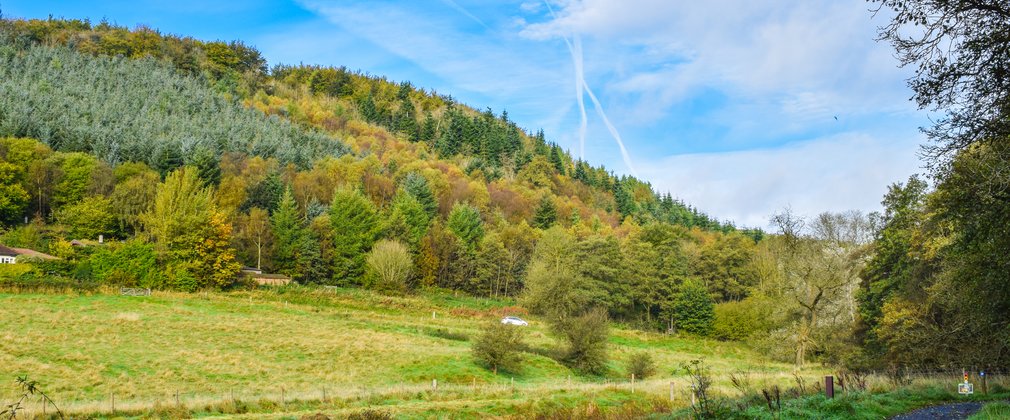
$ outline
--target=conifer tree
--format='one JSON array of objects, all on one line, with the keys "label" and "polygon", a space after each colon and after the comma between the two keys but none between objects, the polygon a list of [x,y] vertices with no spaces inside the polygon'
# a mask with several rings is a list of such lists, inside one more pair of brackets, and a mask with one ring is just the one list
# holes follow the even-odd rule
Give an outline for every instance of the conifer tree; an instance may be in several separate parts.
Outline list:
[{"label": "conifer tree", "polygon": [[556,223],[557,219],[557,210],[553,201],[547,193],[542,197],[537,209],[536,210],[533,221],[533,226],[542,229],[548,229]]},{"label": "conifer tree", "polygon": [[415,198],[422,207],[429,217],[433,217],[437,214],[438,208],[438,204],[426,178],[418,173],[411,173],[406,176],[402,182],[402,186],[403,190]]},{"label": "conifer tree", "polygon": [[333,238],[333,273],[336,281],[341,284],[356,284],[360,281],[364,271],[365,257],[381,230],[378,213],[373,203],[366,198],[360,191],[343,188],[335,192],[330,209],[330,219]]},{"label": "conifer tree", "polygon": [[483,223],[481,219],[479,211],[474,207],[467,204],[457,203],[453,208],[449,215],[447,222],[447,227],[462,243],[464,247],[469,250],[474,250],[484,235]]},{"label": "conifer tree", "polygon": [[427,112],[424,119],[419,131],[419,140],[429,143],[435,140],[437,133],[437,122],[430,112]]},{"label": "conifer tree", "polygon": [[309,245],[312,241],[311,234],[303,222],[303,218],[299,215],[297,206],[290,188],[287,188],[270,220],[274,238],[273,266],[279,273],[287,275],[300,282],[304,282],[314,263],[313,258],[318,256]]},{"label": "conifer tree", "polygon": [[557,172],[562,175],[566,174],[562,153],[560,149],[557,145],[553,145],[550,150],[549,160]]},{"label": "conifer tree", "polygon": [[694,281],[687,281],[681,287],[680,291],[671,302],[670,309],[670,314],[673,318],[676,327],[687,332],[702,335],[706,335],[710,332],[712,323],[714,319],[714,302],[704,286]]},{"label": "conifer tree", "polygon": [[221,173],[218,159],[210,149],[204,148],[199,148],[192,159],[192,165],[196,167],[198,172],[198,177],[203,181],[205,186],[215,186],[220,183]]}]

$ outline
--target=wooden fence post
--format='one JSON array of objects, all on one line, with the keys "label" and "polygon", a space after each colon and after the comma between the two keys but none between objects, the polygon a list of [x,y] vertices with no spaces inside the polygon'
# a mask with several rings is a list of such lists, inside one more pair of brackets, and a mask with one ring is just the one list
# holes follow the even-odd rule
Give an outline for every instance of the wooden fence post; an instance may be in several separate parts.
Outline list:
[{"label": "wooden fence post", "polygon": [[635,391],[635,374],[631,374],[631,393],[634,393]]},{"label": "wooden fence post", "polygon": [[669,393],[671,404],[675,399],[674,387],[674,383],[672,380],[669,385]]},{"label": "wooden fence post", "polygon": [[432,382],[432,389],[433,391],[437,391],[437,379],[433,379]]},{"label": "wooden fence post", "polygon": [[179,391],[177,390],[175,394],[176,403],[178,407],[181,407],[180,399],[179,395]]},{"label": "wooden fence post", "polygon": [[824,377],[825,385],[825,396],[830,399],[830,398],[834,398],[834,377],[829,375]]},{"label": "wooden fence post", "polygon": [[111,395],[111,403],[112,413],[115,413],[116,409],[115,408],[115,395],[113,392]]}]

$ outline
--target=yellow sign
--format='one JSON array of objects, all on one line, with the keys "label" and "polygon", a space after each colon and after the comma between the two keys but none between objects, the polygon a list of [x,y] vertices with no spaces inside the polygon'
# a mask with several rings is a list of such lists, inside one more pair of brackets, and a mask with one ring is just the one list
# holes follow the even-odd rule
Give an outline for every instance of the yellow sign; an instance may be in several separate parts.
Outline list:
[{"label": "yellow sign", "polygon": [[973,394],[973,385],[966,380],[964,383],[958,384],[958,393],[964,395],[968,395]]}]

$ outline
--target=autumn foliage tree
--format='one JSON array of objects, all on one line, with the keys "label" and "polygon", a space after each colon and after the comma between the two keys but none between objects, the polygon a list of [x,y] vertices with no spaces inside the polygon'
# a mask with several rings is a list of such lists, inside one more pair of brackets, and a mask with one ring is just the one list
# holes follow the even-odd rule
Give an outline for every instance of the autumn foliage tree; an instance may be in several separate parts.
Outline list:
[{"label": "autumn foliage tree", "polygon": [[185,279],[184,283],[173,286],[190,290],[207,287],[223,287],[232,283],[239,272],[240,266],[230,245],[232,227],[214,207],[212,190],[204,186],[193,168],[184,167],[169,174],[163,183],[159,184],[152,209],[142,217],[146,231],[153,239],[160,253],[173,265],[176,280]]}]

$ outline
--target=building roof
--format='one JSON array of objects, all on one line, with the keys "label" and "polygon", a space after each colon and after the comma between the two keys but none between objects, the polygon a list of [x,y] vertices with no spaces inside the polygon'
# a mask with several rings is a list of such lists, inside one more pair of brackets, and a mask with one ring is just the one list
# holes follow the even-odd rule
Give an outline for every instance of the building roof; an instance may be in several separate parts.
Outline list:
[{"label": "building roof", "polygon": [[11,248],[19,255],[37,258],[45,260],[54,260],[59,258],[54,256],[37,251],[29,249],[21,248]]},{"label": "building roof", "polygon": [[7,246],[0,245],[0,256],[4,256],[15,257],[19,255],[17,251],[11,248],[5,247]]}]

